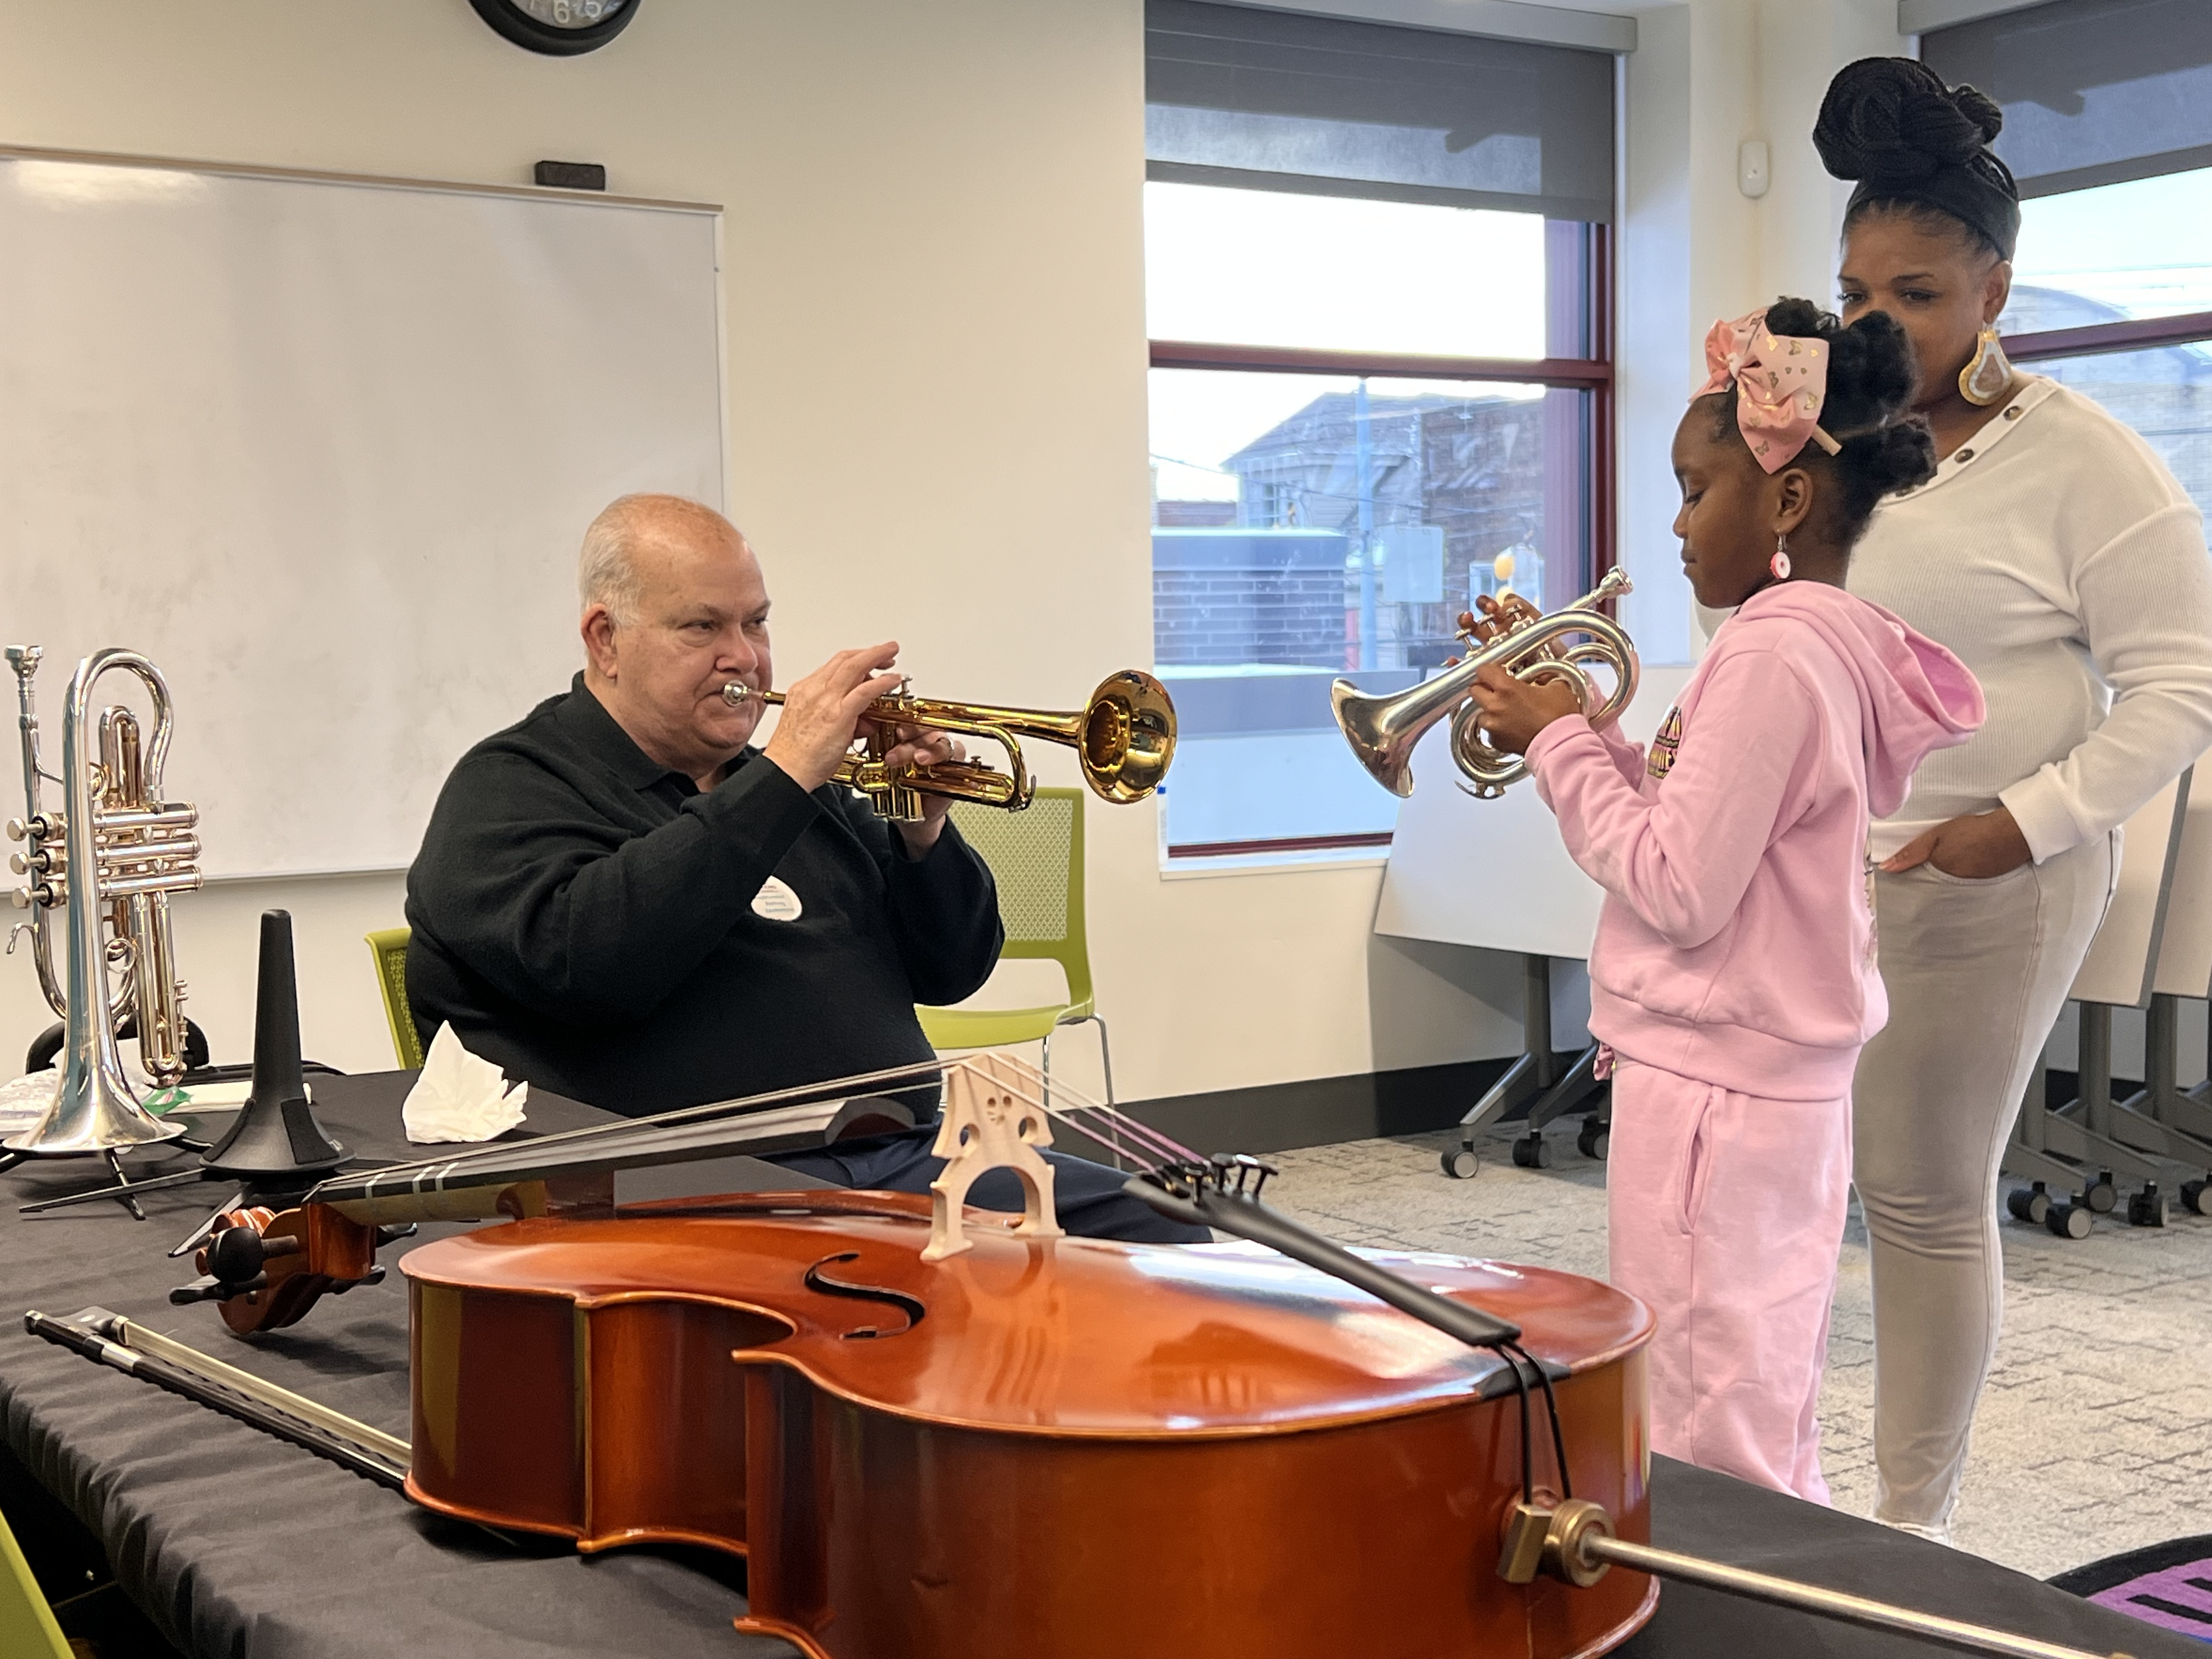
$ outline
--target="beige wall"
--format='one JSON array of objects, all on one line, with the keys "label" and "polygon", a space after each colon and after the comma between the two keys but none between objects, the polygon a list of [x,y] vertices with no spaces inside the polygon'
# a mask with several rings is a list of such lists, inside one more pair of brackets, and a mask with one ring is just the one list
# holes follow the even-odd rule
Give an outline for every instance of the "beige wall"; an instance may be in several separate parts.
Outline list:
[{"label": "beige wall", "polygon": [[[732,509],[768,557],[786,677],[839,645],[893,635],[932,692],[1066,707],[1110,667],[1151,659],[1140,202],[1142,131],[1141,0],[651,0],[613,46],[583,59],[542,59],[499,41],[460,0],[234,0],[190,9],[162,0],[0,1],[0,142],[476,181],[525,183],[540,157],[604,161],[615,191],[723,203]],[[1152,806],[1091,812],[1095,962],[1127,1097],[1186,1092],[1500,1054],[1515,1045],[1516,968],[1483,953],[1370,938],[1379,867],[1370,863],[1164,880]],[[1623,340],[1624,553],[1648,582],[1656,659],[1686,647],[1664,453],[1704,323],[1816,272],[1818,219],[1783,133],[1803,134],[1830,64],[1865,49],[1891,0],[1697,0],[1638,7],[1643,46],[1629,64]],[[254,915],[272,903],[295,913],[308,1051],[349,1068],[390,1063],[362,931],[399,919],[396,877],[223,885],[179,903],[179,950],[198,1014],[227,1057],[249,1048]],[[0,1073],[45,1020],[21,953],[0,964]],[[1777,191],[1756,205],[1735,193],[1735,143],[1775,122]],[[343,696],[345,640],[333,629],[331,683],[301,694]]]},{"label": "beige wall", "polygon": [[[778,647],[787,676],[842,644],[896,636],[932,691],[1067,706],[1111,666],[1151,660],[1140,225],[1142,61],[1139,0],[651,0],[613,46],[581,60],[534,58],[493,37],[461,0],[228,0],[215,8],[118,0],[59,6],[0,3],[0,142],[433,178],[524,184],[539,157],[604,161],[615,191],[723,203],[732,510],[765,552],[778,603]],[[1360,1071],[1467,1049],[1448,977],[1394,951],[1380,953],[1386,1003],[1442,1012],[1378,1057],[1370,1030],[1369,925],[1379,872],[1373,865],[1198,881],[1160,878],[1155,811],[1093,810],[1093,947],[1125,1095],[1144,1096]],[[308,1052],[349,1068],[390,1063],[362,931],[399,919],[395,877],[224,885],[178,903],[179,948],[197,1013],[227,1057],[248,1052],[255,915],[271,903],[295,913]],[[0,1070],[46,1021],[21,952],[0,968]],[[343,696],[345,641],[333,629],[331,682],[300,694]]]}]

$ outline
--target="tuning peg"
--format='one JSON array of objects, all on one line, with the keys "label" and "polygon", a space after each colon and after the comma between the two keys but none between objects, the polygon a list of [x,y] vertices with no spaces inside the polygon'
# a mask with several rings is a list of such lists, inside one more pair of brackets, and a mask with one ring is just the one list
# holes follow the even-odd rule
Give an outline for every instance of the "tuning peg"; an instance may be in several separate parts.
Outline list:
[{"label": "tuning peg", "polygon": [[208,1301],[222,1302],[267,1288],[266,1278],[257,1278],[246,1283],[228,1283],[210,1276],[204,1276],[184,1286],[173,1288],[168,1293],[168,1301],[174,1305],[184,1306]]}]

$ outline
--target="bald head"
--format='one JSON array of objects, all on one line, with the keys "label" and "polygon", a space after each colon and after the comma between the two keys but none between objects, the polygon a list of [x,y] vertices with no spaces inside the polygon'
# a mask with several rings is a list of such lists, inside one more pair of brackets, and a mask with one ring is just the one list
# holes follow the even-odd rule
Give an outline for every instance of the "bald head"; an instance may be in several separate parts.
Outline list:
[{"label": "bald head", "polygon": [[605,509],[586,530],[579,562],[581,632],[587,654],[586,686],[650,757],[708,786],[744,745],[760,714],[757,699],[732,708],[720,696],[721,687],[738,680],[763,691],[772,684],[767,623],[769,601],[757,562],[741,533],[720,514],[700,503],[674,495],[640,494],[621,497]]},{"label": "bald head", "polygon": [[663,573],[645,567],[665,565],[671,556],[708,555],[732,549],[750,558],[750,550],[743,536],[721,514],[697,501],[671,495],[641,493],[618,497],[598,515],[585,532],[579,563],[579,594],[582,607],[604,606],[618,624],[635,622],[650,578]]}]

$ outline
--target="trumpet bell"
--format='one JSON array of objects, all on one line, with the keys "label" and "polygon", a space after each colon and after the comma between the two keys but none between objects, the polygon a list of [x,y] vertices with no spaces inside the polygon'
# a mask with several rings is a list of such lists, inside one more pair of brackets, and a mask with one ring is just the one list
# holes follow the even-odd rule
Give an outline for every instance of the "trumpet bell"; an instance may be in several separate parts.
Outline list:
[{"label": "trumpet bell", "polygon": [[1152,793],[1168,775],[1177,742],[1174,703],[1163,684],[1151,674],[1132,669],[1116,672],[1097,687],[1085,708],[1077,750],[1086,782],[1096,794],[1114,804],[1131,804]]}]

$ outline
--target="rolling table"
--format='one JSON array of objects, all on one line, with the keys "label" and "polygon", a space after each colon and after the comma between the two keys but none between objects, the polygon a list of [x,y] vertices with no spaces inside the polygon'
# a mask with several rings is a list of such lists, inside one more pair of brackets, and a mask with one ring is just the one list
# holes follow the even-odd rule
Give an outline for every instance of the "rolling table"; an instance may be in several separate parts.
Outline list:
[{"label": "rolling table", "polygon": [[[795,1659],[782,1642],[737,1635],[729,1622],[744,1607],[742,1565],[712,1552],[642,1548],[583,1558],[559,1542],[510,1540],[428,1513],[307,1453],[28,1336],[18,1321],[27,1308],[62,1315],[103,1305],[396,1435],[409,1432],[406,1300],[401,1276],[322,1302],[301,1324],[247,1343],[230,1339],[210,1307],[170,1308],[166,1292],[191,1273],[163,1255],[227,1189],[213,1186],[148,1194],[144,1224],[111,1206],[22,1218],[15,1204],[83,1184],[92,1170],[74,1161],[29,1166],[0,1182],[0,1428],[12,1453],[104,1542],[121,1586],[193,1659],[377,1659],[467,1654],[483,1659],[652,1655],[656,1659]],[[1652,1478],[1657,1544],[2106,1652],[2201,1659],[2203,1649],[1988,1563],[1710,1473],[1656,1458]],[[1944,1650],[1678,1585],[1666,1588],[1654,1622],[1619,1651],[1635,1659],[1708,1659],[1716,1653],[1925,1659]],[[368,1156],[404,1156],[398,1117],[409,1073],[312,1079],[323,1121],[347,1146]],[[663,1185],[626,1188],[625,1199],[727,1188],[732,1161],[647,1174]],[[603,1113],[532,1091],[527,1127],[543,1133],[605,1120]],[[696,1184],[711,1169],[725,1186]]]}]

